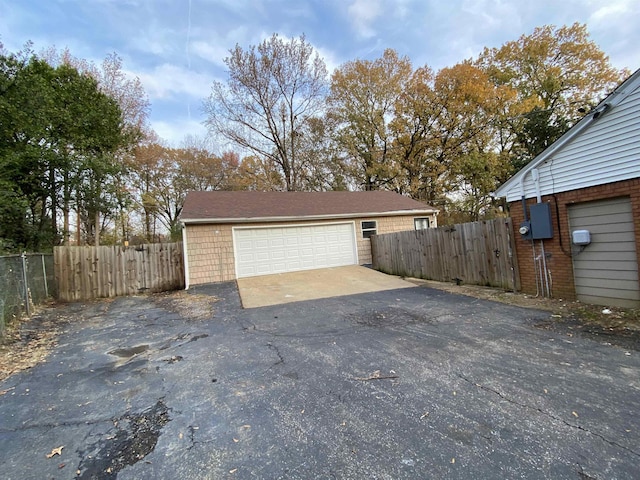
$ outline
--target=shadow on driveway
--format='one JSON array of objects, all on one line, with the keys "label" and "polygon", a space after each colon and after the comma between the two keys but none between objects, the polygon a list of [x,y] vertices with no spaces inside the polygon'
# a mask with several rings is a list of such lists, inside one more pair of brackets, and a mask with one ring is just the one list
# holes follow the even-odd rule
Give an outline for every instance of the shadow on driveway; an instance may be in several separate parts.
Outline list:
[{"label": "shadow on driveway", "polygon": [[[242,310],[235,283],[195,287],[187,293],[121,298],[112,301],[60,306],[44,314],[69,318],[48,361],[0,383],[0,470],[6,479],[45,478],[194,479],[223,478],[390,478],[635,478],[640,464],[640,394],[638,352],[536,328],[549,314],[418,287]],[[188,312],[200,306],[214,315],[191,317]]]}]

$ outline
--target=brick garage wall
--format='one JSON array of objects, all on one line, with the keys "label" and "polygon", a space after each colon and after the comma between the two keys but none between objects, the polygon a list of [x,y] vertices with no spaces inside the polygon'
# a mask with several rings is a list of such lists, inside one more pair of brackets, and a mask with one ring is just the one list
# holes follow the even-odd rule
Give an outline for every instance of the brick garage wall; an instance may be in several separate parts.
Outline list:
[{"label": "brick garage wall", "polygon": [[[568,215],[568,207],[573,204],[626,196],[630,197],[635,225],[636,248],[638,255],[638,261],[640,265],[640,178],[629,180],[555,194],[542,197],[542,201],[550,203],[551,207],[554,238],[544,241],[544,246],[547,257],[547,268],[551,272],[552,284],[552,297],[572,300],[576,298],[573,274],[572,258],[567,254],[571,252],[571,240]],[[517,230],[524,219],[522,203],[518,201],[510,203],[510,213],[513,220],[514,234],[516,241],[516,248],[522,291],[531,294],[536,294],[535,268],[531,241],[523,240]],[[535,240],[537,254],[540,253],[539,240]],[[527,206],[536,203],[536,199],[528,199]],[[558,220],[560,227],[560,236],[558,230]]]},{"label": "brick garage wall", "polygon": [[[232,225],[226,224],[189,224],[186,228],[186,241],[188,268],[188,284],[193,285],[236,280],[233,247]],[[370,240],[362,238],[361,221],[375,220],[377,224],[377,233],[389,233],[397,231],[410,230],[414,228],[414,216],[358,218],[323,222],[316,221],[300,222],[285,222],[246,224],[235,225],[245,227],[253,227],[314,224],[355,222],[356,238],[359,264],[368,264],[372,263]]]}]

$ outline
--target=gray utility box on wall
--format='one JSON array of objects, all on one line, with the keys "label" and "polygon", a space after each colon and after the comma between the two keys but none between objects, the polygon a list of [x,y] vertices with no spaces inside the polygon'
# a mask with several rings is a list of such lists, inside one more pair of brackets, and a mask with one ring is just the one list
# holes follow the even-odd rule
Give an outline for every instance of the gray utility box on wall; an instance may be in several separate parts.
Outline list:
[{"label": "gray utility box on wall", "polygon": [[553,230],[552,223],[551,208],[549,203],[538,203],[530,206],[530,218],[532,239],[549,239],[553,238]]}]

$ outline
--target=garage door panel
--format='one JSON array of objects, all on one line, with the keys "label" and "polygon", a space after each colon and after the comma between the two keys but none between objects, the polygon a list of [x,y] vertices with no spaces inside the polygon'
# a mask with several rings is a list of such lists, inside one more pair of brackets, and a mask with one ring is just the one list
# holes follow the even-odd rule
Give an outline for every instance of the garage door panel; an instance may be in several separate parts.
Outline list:
[{"label": "garage door panel", "polygon": [[357,264],[357,258],[354,223],[266,228],[242,228],[234,229],[234,244],[236,260],[237,278],[319,268]]},{"label": "garage door panel", "polygon": [[249,250],[252,246],[252,241],[248,239],[243,239],[238,242],[238,247],[241,251],[242,250],[249,248]]},{"label": "garage door panel", "polygon": [[267,239],[253,239],[248,242],[248,248],[261,249],[268,249],[269,247],[269,240]]}]

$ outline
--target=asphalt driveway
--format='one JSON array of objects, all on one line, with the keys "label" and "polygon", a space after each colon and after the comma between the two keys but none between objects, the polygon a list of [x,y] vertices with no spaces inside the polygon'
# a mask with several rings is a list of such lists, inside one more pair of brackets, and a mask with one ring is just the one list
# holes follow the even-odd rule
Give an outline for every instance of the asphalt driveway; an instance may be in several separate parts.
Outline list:
[{"label": "asphalt driveway", "polygon": [[0,382],[0,471],[3,479],[55,478],[183,479],[434,478],[519,478],[590,479],[637,478],[640,464],[640,357],[637,353],[601,341],[542,330],[535,325],[548,319],[548,313],[523,309],[419,287],[241,310],[236,284],[223,284],[167,295],[120,298],[112,301],[62,306],[46,314],[58,316],[64,331],[48,362]]}]

